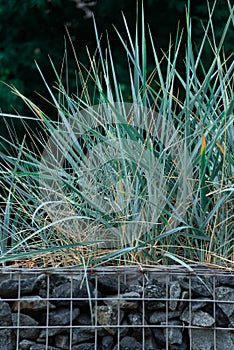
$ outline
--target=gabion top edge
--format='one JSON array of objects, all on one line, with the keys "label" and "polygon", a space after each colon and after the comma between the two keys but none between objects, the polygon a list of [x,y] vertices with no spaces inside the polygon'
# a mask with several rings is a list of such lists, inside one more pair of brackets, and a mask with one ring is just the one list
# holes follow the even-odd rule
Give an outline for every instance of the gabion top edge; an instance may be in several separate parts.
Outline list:
[{"label": "gabion top edge", "polygon": [[188,274],[217,275],[230,274],[234,276],[234,266],[215,266],[199,265],[193,264],[195,265],[189,265],[189,269],[185,267],[176,265],[164,266],[143,265],[131,266],[115,266],[93,267],[86,268],[82,267],[45,268],[41,267],[23,268],[25,267],[0,267],[0,274],[42,274],[40,273],[49,274],[83,274],[87,273],[92,274],[126,274],[126,275],[131,273],[138,274],[150,273],[161,274]]}]

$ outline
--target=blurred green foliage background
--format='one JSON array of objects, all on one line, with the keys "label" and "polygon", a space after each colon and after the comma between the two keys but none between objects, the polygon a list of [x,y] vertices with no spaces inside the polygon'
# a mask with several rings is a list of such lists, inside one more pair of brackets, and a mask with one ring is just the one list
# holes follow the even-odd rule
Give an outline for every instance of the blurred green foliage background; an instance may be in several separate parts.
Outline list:
[{"label": "blurred green foliage background", "polygon": [[[95,51],[96,43],[92,15],[93,11],[97,24],[99,34],[108,32],[114,56],[117,71],[122,81],[123,93],[128,87],[124,85],[127,81],[125,62],[120,42],[114,30],[113,25],[122,33],[123,29],[123,20],[121,10],[125,15],[130,27],[134,30],[136,15],[136,0],[17,0],[0,0],[0,112],[29,114],[28,109],[20,99],[12,93],[8,86],[4,84],[13,85],[35,103],[45,107],[49,112],[49,107],[39,95],[47,97],[47,93],[35,65],[35,61],[38,63],[51,87],[56,79],[48,56],[50,56],[57,70],[61,70],[66,44],[69,67],[69,91],[77,91],[77,82],[75,76],[76,64],[65,28],[67,27],[79,60],[89,67],[89,62],[86,50],[87,46],[92,55]],[[144,0],[145,16],[154,38],[157,47],[167,50],[171,33],[174,41],[179,20],[181,28],[185,27],[185,14],[186,0]],[[207,22],[207,5],[205,0],[191,0],[191,13],[193,20],[193,26],[194,44],[203,36],[201,21]],[[216,29],[217,37],[221,34],[226,22],[229,12],[226,0],[217,0],[214,18]],[[8,133],[6,120],[0,116],[0,134],[7,138]],[[233,51],[231,40],[234,34],[230,32],[226,42],[225,53],[229,54]],[[14,125],[20,138],[24,132],[15,120]],[[207,48],[207,57],[203,58],[205,63],[209,65],[209,48]],[[153,69],[149,54],[148,69]],[[105,34],[101,43],[105,46]],[[211,8],[215,0],[210,1]]]}]

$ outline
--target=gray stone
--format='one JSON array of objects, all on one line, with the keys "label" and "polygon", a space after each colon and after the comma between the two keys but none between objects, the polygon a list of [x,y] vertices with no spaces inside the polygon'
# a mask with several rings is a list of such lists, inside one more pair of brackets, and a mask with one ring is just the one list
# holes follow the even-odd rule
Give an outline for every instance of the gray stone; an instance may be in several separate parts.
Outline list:
[{"label": "gray stone", "polygon": [[51,275],[44,274],[40,274],[36,279],[34,284],[33,286],[33,290],[34,294],[38,295],[44,298],[47,297],[47,285],[49,282],[49,297],[51,297],[54,289],[60,285],[71,282],[70,281],[70,279],[68,277],[62,276],[58,274],[49,274]]},{"label": "gray stone", "polygon": [[11,313],[11,309],[8,303],[1,301],[0,302],[0,326],[10,326],[12,323]]},{"label": "gray stone", "polygon": [[125,337],[121,339],[120,344],[120,350],[142,350],[142,344],[141,344],[134,338],[129,336],[125,336]]},{"label": "gray stone", "polygon": [[118,306],[123,309],[135,309],[138,307],[139,303],[137,300],[132,300],[131,302],[131,299],[136,298],[140,298],[140,294],[135,292],[128,292],[128,293],[117,295],[107,295],[103,301],[106,305],[112,305],[118,307]]},{"label": "gray stone", "polygon": [[129,292],[134,292],[139,294],[142,295],[144,289],[143,286],[142,286],[139,284],[133,284],[128,286],[126,291]]},{"label": "gray stone", "polygon": [[[192,311],[196,311],[203,308],[207,305],[207,303],[205,300],[204,302],[202,298],[199,298],[199,300],[193,301],[191,301],[191,309]],[[207,300],[207,298],[204,299]]]},{"label": "gray stone", "polygon": [[64,335],[60,334],[61,335],[56,335],[55,338],[55,346],[63,349],[69,349],[70,347],[70,337],[68,335]]},{"label": "gray stone", "polygon": [[209,314],[200,310],[192,312],[190,316],[189,308],[186,308],[183,312],[180,317],[180,320],[185,322],[194,326],[210,327],[215,323],[215,319]]},{"label": "gray stone", "polygon": [[[149,322],[150,324],[154,324],[156,325],[161,323],[162,322],[166,322],[167,318],[166,317],[166,312],[162,311],[156,311],[152,313],[149,318]],[[168,319],[177,318],[181,315],[181,312],[179,311],[172,311],[168,313]]]},{"label": "gray stone", "polygon": [[35,342],[25,339],[21,341],[19,345],[20,345],[20,350],[28,350],[32,347],[31,346],[35,344]]},{"label": "gray stone", "polygon": [[161,347],[165,345],[165,340],[166,342],[165,337],[163,331],[163,329],[161,328],[152,328],[152,332],[154,336],[155,339],[160,346],[160,350],[161,350]]},{"label": "gray stone", "polygon": [[228,275],[218,276],[217,279],[218,281],[217,282],[222,285],[233,287],[234,287],[234,274],[230,275]]},{"label": "gray stone", "polygon": [[[130,324],[134,326],[134,327],[129,329],[130,331],[128,335],[129,335],[133,337],[138,341],[142,341],[143,334],[142,325],[142,321],[141,323],[139,318],[138,320],[136,316],[135,319],[131,320],[136,324]],[[148,338],[152,337],[152,333],[150,328],[148,326],[147,328],[147,323],[148,322],[144,321],[144,337],[146,338]],[[142,320],[142,316],[141,314],[141,318]],[[138,321],[138,325],[137,323]]]},{"label": "gray stone", "polygon": [[110,306],[111,305],[100,305],[102,306],[97,306],[96,310],[97,316],[97,320],[100,325],[101,325],[112,335],[116,334],[117,329],[115,328],[117,327],[108,327],[110,324],[110,326],[114,326],[121,322],[123,318],[124,314],[124,313],[120,308],[119,313],[119,320],[118,317],[118,308]]},{"label": "gray stone", "polygon": [[154,338],[152,334],[152,332],[150,335],[146,336],[145,341],[145,349],[143,350],[160,350],[160,349],[156,343]]},{"label": "gray stone", "polygon": [[230,317],[228,318],[225,314],[220,307],[216,306],[215,312],[216,326],[221,327],[227,327],[229,323]]},{"label": "gray stone", "polygon": [[[138,340],[141,339],[142,339],[142,324],[146,324],[142,317],[142,313],[138,312],[133,312],[128,315],[128,318],[130,325],[134,326],[131,336]],[[145,329],[145,335],[147,335],[147,333],[148,329],[146,327]]]},{"label": "gray stone", "polygon": [[[218,301],[227,301],[233,302],[234,298],[234,288],[225,287],[221,286],[221,287],[216,288],[216,298]],[[234,304],[232,303],[223,303],[219,302],[218,305],[226,315],[228,317],[230,317],[234,312]]]},{"label": "gray stone", "polygon": [[87,313],[89,314],[83,312],[77,317],[76,322],[80,325],[90,325],[92,324],[91,319],[90,313]]},{"label": "gray stone", "polygon": [[88,342],[94,339],[95,334],[95,330],[92,328],[74,328],[72,331],[72,345],[79,344],[79,343]]},{"label": "gray stone", "polygon": [[205,327],[210,327],[215,324],[215,319],[209,314],[200,310],[199,310],[192,313],[192,325],[200,326]]},{"label": "gray stone", "polygon": [[15,350],[16,348],[16,338],[13,330],[9,329],[0,329],[0,349],[3,350]]},{"label": "gray stone", "polygon": [[130,329],[128,326],[129,326],[129,322],[128,318],[123,318],[122,323],[121,321],[121,326],[122,326],[119,330],[120,337],[122,338],[127,335],[128,335],[128,333]]},{"label": "gray stone", "polygon": [[130,300],[133,299],[140,299],[141,297],[141,295],[139,293],[135,292],[131,291],[133,292],[128,292],[123,294],[122,296],[123,300],[121,300],[122,304],[121,305],[122,308],[127,309],[136,309],[139,305],[139,301],[137,300]]},{"label": "gray stone", "polygon": [[192,329],[191,331],[192,343],[192,350],[214,350],[212,349],[219,350],[230,350],[234,348],[234,333],[226,331],[227,330],[223,331],[220,330],[216,331],[216,347],[214,347],[214,333],[212,330],[200,329]]},{"label": "gray stone", "polygon": [[211,283],[209,278],[205,277],[201,278],[200,276],[189,276],[191,277],[185,276],[178,276],[178,280],[182,288],[188,291],[190,287],[192,292],[195,296],[207,297],[212,296],[212,283]]},{"label": "gray stone", "polygon": [[109,335],[109,334],[104,327],[98,327],[97,332],[97,336],[100,338],[105,337],[103,336]]},{"label": "gray stone", "polygon": [[[61,326],[70,324],[71,320],[75,320],[75,318],[79,316],[80,312],[81,311],[77,308],[72,309],[72,312],[70,309],[66,308],[58,308],[54,311],[51,311],[49,315],[49,326]],[[44,319],[46,322],[46,316],[45,314]]]},{"label": "gray stone", "polygon": [[[115,278],[111,278],[106,276],[102,276],[101,278],[98,278],[97,283],[97,289],[101,292],[107,294],[113,294],[124,293],[127,288],[127,286],[122,282]],[[92,279],[95,283],[95,279],[96,278]]]},{"label": "gray stone", "polygon": [[127,292],[123,294],[122,295],[123,298],[126,299],[133,299],[131,298],[135,299],[134,298],[138,299],[140,298],[140,294],[137,292],[130,291],[132,292]]},{"label": "gray stone", "polygon": [[[38,336],[40,331],[38,328],[34,328],[38,326],[38,322],[31,317],[27,315],[21,313],[19,319],[19,325],[22,326],[27,326],[23,329],[20,329],[19,332],[19,337],[22,339],[34,340],[37,339]],[[18,315],[17,313],[13,313],[12,316],[12,321],[14,326],[17,326],[18,324]]]},{"label": "gray stone", "polygon": [[128,318],[130,322],[131,325],[136,325],[134,326],[141,325],[143,324],[142,314],[138,312],[133,312],[135,313],[130,313],[128,316]]},{"label": "gray stone", "polygon": [[[162,283],[155,280],[152,280],[148,282],[145,288],[145,298],[149,300],[145,302],[145,305],[147,309],[156,310],[160,309],[165,308],[166,303],[165,302],[163,299],[165,298],[165,287]],[[149,299],[153,299],[152,301]]]},{"label": "gray stone", "polygon": [[72,347],[72,350],[95,350],[96,348],[95,349],[95,344],[91,343],[84,343],[82,344],[76,345]]},{"label": "gray stone", "polygon": [[167,338],[170,345],[175,345],[173,344],[181,345],[183,340],[183,338],[181,324],[179,321],[171,321],[167,323],[169,324],[167,325],[178,325],[178,329],[177,327],[172,327],[164,328],[164,334],[165,338]]},{"label": "gray stone", "polygon": [[214,350],[214,336],[212,331],[211,330],[199,329],[193,329],[191,330],[192,346],[192,350]]},{"label": "gray stone", "polygon": [[63,332],[66,329],[58,327],[60,328],[55,328],[41,329],[39,335],[37,339],[37,342],[45,342],[47,336],[50,337],[52,337]]},{"label": "gray stone", "polygon": [[181,294],[181,289],[180,285],[178,281],[174,281],[170,283],[169,292],[170,299],[169,304],[169,309],[173,311],[176,310],[178,302],[178,300],[173,300],[175,299],[179,299]]},{"label": "gray stone", "polygon": [[114,342],[114,340],[113,336],[109,335],[105,336],[102,339],[100,346],[100,350],[112,350]]},{"label": "gray stone", "polygon": [[189,299],[189,295],[188,291],[183,291],[181,296],[181,300],[178,305],[178,310],[183,311],[186,306],[188,305],[188,301],[185,299]]},{"label": "gray stone", "polygon": [[[69,306],[70,304],[70,298],[73,298],[73,303],[74,306],[88,306],[89,304],[89,298],[94,296],[93,295],[93,289],[91,284],[89,284],[89,289],[88,291],[86,283],[81,280],[77,280],[73,279],[72,283],[68,282],[64,284],[58,286],[54,289],[52,293],[52,297],[58,299],[58,301],[53,301],[54,304],[62,306]],[[76,298],[82,300],[74,300]],[[69,300],[64,300],[67,299]]]},{"label": "gray stone", "polygon": [[182,344],[173,344],[170,346],[170,350],[188,350],[188,344],[186,342],[182,342]]},{"label": "gray stone", "polygon": [[233,315],[229,317],[229,323],[230,321],[229,325],[229,328],[234,328],[234,313]]},{"label": "gray stone", "polygon": [[0,283],[0,297],[3,298],[9,299],[18,297],[19,289],[19,285],[20,287],[20,296],[26,295],[32,293],[33,287],[35,280],[35,278],[27,278],[29,279],[15,280],[9,279],[5,280]]},{"label": "gray stone", "polygon": [[45,310],[47,309],[47,304],[48,304],[50,309],[54,309],[55,307],[54,305],[41,298],[40,296],[25,296],[20,299],[20,302],[17,301],[13,303],[12,309],[14,312],[18,311],[19,306],[20,304],[20,311],[23,312],[33,312]]},{"label": "gray stone", "polygon": [[150,298],[158,298],[160,299],[165,297],[165,287],[162,283],[155,280],[150,280],[147,284],[145,288],[145,297]]},{"label": "gray stone", "polygon": [[[74,344],[81,343],[95,339],[94,338],[94,331],[92,330],[87,330],[87,333],[85,329],[81,329],[78,331],[74,330],[76,331],[72,334],[71,344],[72,342],[72,349],[77,348],[78,345],[74,345]],[[71,349],[70,348],[70,335],[61,334],[56,336],[55,337],[55,346],[62,349],[67,350]]]},{"label": "gray stone", "polygon": [[[227,317],[220,307],[216,304],[215,311],[215,317],[214,317],[216,321],[216,326],[219,327],[223,327],[227,328],[229,324],[230,321],[228,320],[231,319]],[[213,303],[207,303],[206,308],[205,306],[204,311],[208,312],[211,315],[213,315],[214,312]]]}]

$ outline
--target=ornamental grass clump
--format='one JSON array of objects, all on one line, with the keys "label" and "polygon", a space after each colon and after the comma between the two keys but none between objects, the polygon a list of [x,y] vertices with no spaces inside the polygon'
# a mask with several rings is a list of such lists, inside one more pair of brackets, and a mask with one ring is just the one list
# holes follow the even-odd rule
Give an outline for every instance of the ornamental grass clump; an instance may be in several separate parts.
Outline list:
[{"label": "ornamental grass clump", "polygon": [[[233,75],[234,65],[233,56],[226,57],[223,49],[226,35],[233,25],[233,9],[228,1],[230,16],[224,27],[222,37],[217,41],[213,19],[215,8],[208,5],[209,17],[202,40],[197,47],[193,42],[189,5],[186,15],[186,49],[184,54],[182,40],[185,34],[178,30],[174,43],[170,41],[168,51],[159,53],[152,34],[145,24],[143,6],[141,10],[141,21],[136,23],[134,39],[123,15],[126,37],[115,31],[125,52],[128,69],[128,100],[123,93],[121,78],[117,74],[110,41],[107,36],[107,48],[103,48],[94,20],[98,51],[93,55],[87,50],[91,67],[84,67],[76,60],[81,89],[75,94],[69,94],[62,79],[51,62],[57,82],[55,87],[48,86],[42,69],[37,66],[39,72],[51,98],[51,103],[57,111],[57,121],[52,118],[16,89],[12,89],[28,106],[34,116],[7,115],[0,113],[6,120],[19,117],[30,136],[31,143],[25,139],[18,145],[15,132],[11,129],[11,139],[5,140],[8,151],[1,153],[1,217],[0,236],[1,264],[30,261],[39,266],[72,266],[76,265],[95,266],[102,264],[141,264],[200,263],[230,265],[234,257],[233,246],[234,242],[233,185],[234,159]],[[154,69],[148,72],[147,55],[149,51],[154,60]],[[43,133],[30,129],[30,120],[38,122]],[[204,50],[210,48],[210,64],[203,63]],[[184,68],[179,70],[182,61]]]}]

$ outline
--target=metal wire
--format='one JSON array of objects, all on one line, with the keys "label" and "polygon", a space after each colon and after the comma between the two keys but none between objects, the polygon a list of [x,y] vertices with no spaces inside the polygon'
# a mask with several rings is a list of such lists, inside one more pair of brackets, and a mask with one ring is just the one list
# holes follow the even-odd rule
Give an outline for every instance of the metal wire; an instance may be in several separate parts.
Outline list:
[{"label": "metal wire", "polygon": [[[15,325],[7,326],[1,325],[0,329],[13,329],[16,336],[16,350],[20,350],[20,331],[27,329],[38,329],[45,330],[45,350],[49,349],[50,343],[50,329],[58,329],[62,327],[64,330],[68,330],[69,338],[68,344],[65,349],[73,350],[73,330],[77,328],[82,329],[92,329],[94,332],[94,349],[97,350],[100,344],[98,344],[98,332],[103,329],[103,325],[98,323],[97,309],[100,304],[108,300],[114,302],[117,307],[117,324],[105,324],[104,327],[115,331],[115,337],[117,344],[116,350],[120,350],[120,343],[122,331],[127,328],[136,330],[137,328],[141,337],[142,350],[146,349],[146,337],[148,329],[154,329],[163,330],[165,335],[165,349],[170,350],[169,338],[169,334],[172,329],[188,330],[189,338],[189,349],[193,350],[192,346],[192,333],[194,329],[201,329],[201,327],[192,324],[192,303],[202,301],[198,297],[197,300],[192,293],[192,277],[196,276],[201,278],[206,277],[210,277],[212,281],[212,298],[202,298],[203,302],[211,305],[214,319],[216,314],[217,304],[234,304],[234,300],[216,300],[216,280],[217,276],[232,276],[234,280],[234,272],[220,268],[209,268],[205,266],[194,266],[194,273],[181,267],[172,266],[170,267],[108,267],[92,269],[73,268],[57,269],[45,269],[35,268],[31,269],[17,268],[4,268],[0,269],[0,282],[7,279],[18,281],[18,289],[16,298],[2,298],[0,302],[8,302],[11,306],[14,302],[18,304],[17,317],[17,321]],[[22,302],[21,290],[22,280],[31,277],[36,277],[42,274],[46,275],[46,297],[41,297],[46,304],[46,318],[45,325],[31,326],[24,326],[20,325],[21,313],[20,303]],[[54,298],[50,296],[51,281],[51,277],[56,275],[69,277],[70,281],[70,297],[61,299],[69,302],[70,320],[68,325],[50,325],[50,303],[61,301],[59,298]],[[189,324],[171,324],[169,321],[169,304],[172,300],[169,294],[169,288],[170,282],[175,280],[179,276],[187,276],[189,280],[188,298],[174,298],[173,301],[188,303],[189,320]],[[73,286],[75,280],[79,279],[86,283],[85,279],[90,277],[94,277],[94,294],[89,296],[89,304],[92,308],[91,313],[91,325],[86,324],[74,325],[72,316],[74,308],[74,302],[79,301],[83,301],[87,302],[87,298],[74,298],[72,294]],[[165,322],[162,324],[150,324],[145,322],[146,316],[146,303],[155,299],[147,297],[145,290],[146,282],[153,279],[166,283],[166,290],[165,297],[158,299],[165,304]],[[131,301],[138,301],[141,306],[141,324],[121,324],[121,303],[124,299],[121,295],[121,281],[128,285],[135,282],[142,284],[142,297],[131,297]],[[118,291],[117,296],[103,297],[98,294],[98,281],[105,276],[111,277],[117,280]],[[213,349],[218,350],[217,345],[217,332],[234,332],[234,327],[219,327],[215,322],[213,326],[209,328],[213,333]],[[24,295],[24,301],[28,299]]]}]

